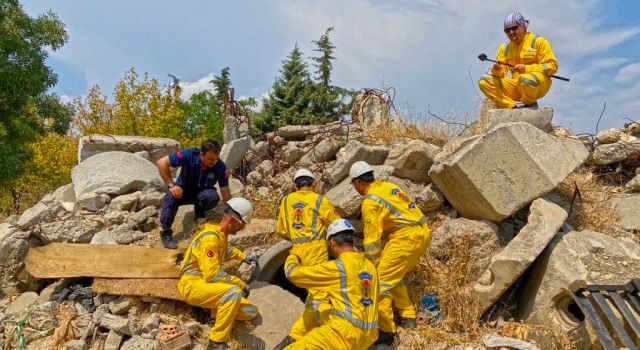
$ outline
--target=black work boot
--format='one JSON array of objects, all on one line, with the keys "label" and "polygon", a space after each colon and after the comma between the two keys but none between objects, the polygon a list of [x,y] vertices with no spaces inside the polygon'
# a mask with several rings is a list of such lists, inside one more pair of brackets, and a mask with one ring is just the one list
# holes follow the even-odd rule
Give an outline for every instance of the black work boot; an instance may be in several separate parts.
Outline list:
[{"label": "black work boot", "polygon": [[290,336],[288,335],[273,349],[276,350],[282,350],[286,348],[289,345],[295,342],[296,340]]},{"label": "black work boot", "polygon": [[395,340],[395,333],[380,331],[377,339],[374,343],[373,345],[393,345],[393,344]]},{"label": "black work boot", "polygon": [[231,350],[231,349],[226,342],[215,342],[211,340],[209,340],[207,350]]},{"label": "black work boot", "polygon": [[164,229],[160,232],[160,236],[163,246],[168,249],[177,249],[177,243],[173,240],[172,236],[173,232],[172,229]]},{"label": "black work boot", "polygon": [[396,322],[397,326],[407,329],[416,329],[417,327],[417,323],[415,318],[406,318],[402,317]]}]

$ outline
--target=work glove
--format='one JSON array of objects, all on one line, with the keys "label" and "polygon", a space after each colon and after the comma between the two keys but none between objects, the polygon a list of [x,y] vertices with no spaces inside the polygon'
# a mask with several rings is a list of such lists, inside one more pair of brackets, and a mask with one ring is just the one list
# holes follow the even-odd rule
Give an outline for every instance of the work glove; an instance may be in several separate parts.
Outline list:
[{"label": "work glove", "polygon": [[243,289],[243,296],[244,298],[248,298],[248,297],[250,293],[250,288],[249,284],[245,284],[245,287]]},{"label": "work glove", "polygon": [[256,263],[254,264],[258,265],[258,256],[256,255],[249,255],[244,261],[245,263],[249,264]]}]

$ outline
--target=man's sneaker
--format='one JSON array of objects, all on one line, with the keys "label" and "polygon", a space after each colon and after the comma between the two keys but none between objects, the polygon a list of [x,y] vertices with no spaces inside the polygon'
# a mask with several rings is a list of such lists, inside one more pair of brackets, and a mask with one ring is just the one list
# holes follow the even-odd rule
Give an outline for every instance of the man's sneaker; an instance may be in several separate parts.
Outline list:
[{"label": "man's sneaker", "polygon": [[415,318],[400,318],[396,324],[400,327],[407,329],[416,329],[417,327],[417,323]]},{"label": "man's sneaker", "polygon": [[380,331],[379,332],[378,337],[376,341],[375,341],[373,345],[393,345],[393,344],[395,340],[395,333]]},{"label": "man's sneaker", "polygon": [[228,346],[226,342],[215,342],[211,340],[210,340],[208,344],[207,350],[231,350],[231,347]]},{"label": "man's sneaker", "polygon": [[288,335],[273,349],[276,350],[282,350],[288,346],[296,341],[295,339]]},{"label": "man's sneaker", "polygon": [[173,233],[172,229],[165,229],[160,232],[160,236],[163,246],[168,249],[177,249],[177,243],[174,241],[172,237]]}]

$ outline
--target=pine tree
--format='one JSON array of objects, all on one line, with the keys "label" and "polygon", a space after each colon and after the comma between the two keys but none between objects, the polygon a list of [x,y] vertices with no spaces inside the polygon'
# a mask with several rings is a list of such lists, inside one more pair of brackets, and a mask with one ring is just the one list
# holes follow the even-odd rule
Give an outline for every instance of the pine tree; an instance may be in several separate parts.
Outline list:
[{"label": "pine tree", "polygon": [[265,101],[263,123],[264,127],[271,128],[279,126],[293,124],[300,125],[311,124],[313,120],[310,108],[311,102],[311,96],[313,92],[313,86],[308,73],[306,64],[303,60],[302,53],[296,43],[294,48],[289,55],[283,62],[283,66],[280,72],[281,76],[276,78],[268,97]]},{"label": "pine tree", "polygon": [[225,96],[227,93],[227,89],[231,86],[230,73],[230,67],[226,67],[221,70],[220,76],[216,76],[209,82],[214,85],[215,89],[215,96],[218,102],[218,104],[221,108],[224,106]]},{"label": "pine tree", "polygon": [[319,56],[313,58],[316,76],[314,77],[316,81],[313,85],[312,104],[312,109],[317,123],[326,123],[332,121],[339,120],[341,116],[347,113],[350,109],[350,105],[343,102],[343,98],[350,93],[345,89],[337,87],[331,85],[331,74],[333,66],[332,61],[336,60],[333,55],[335,48],[329,37],[329,33],[335,29],[330,26],[318,40],[312,42],[318,47],[313,51],[320,52]]}]

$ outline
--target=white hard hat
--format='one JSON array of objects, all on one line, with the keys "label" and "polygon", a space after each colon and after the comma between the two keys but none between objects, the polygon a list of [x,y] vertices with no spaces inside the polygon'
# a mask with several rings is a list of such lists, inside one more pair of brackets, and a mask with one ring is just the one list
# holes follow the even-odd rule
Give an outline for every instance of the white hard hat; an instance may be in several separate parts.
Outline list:
[{"label": "white hard hat", "polygon": [[302,169],[297,170],[297,171],[294,176],[294,181],[299,178],[302,177],[309,177],[315,180],[315,178],[313,174],[310,170],[302,168]]},{"label": "white hard hat", "polygon": [[373,172],[374,170],[367,162],[363,161],[356,161],[351,167],[349,173],[350,178],[353,179],[358,177],[364,174],[369,172]]},{"label": "white hard hat", "polygon": [[335,219],[330,225],[327,230],[326,237],[327,240],[334,235],[345,231],[349,231],[354,232],[354,228],[353,226],[348,220],[344,219]]},{"label": "white hard hat", "polygon": [[230,199],[227,203],[230,208],[238,214],[239,214],[241,218],[245,223],[249,223],[253,212],[253,208],[251,203],[246,199],[238,197]]}]

